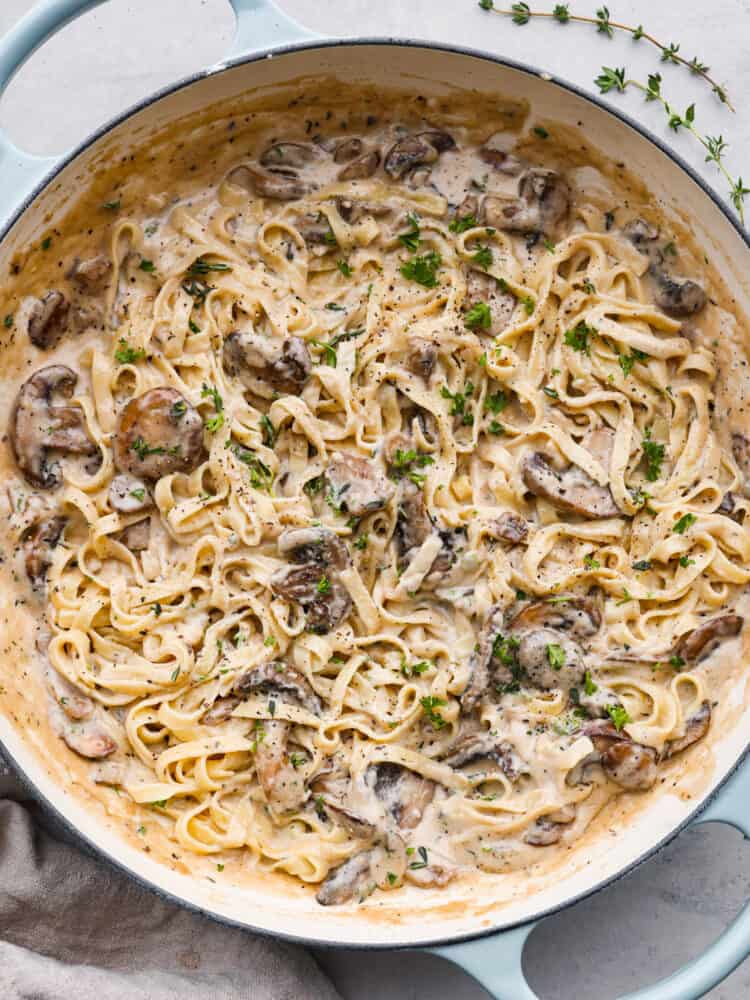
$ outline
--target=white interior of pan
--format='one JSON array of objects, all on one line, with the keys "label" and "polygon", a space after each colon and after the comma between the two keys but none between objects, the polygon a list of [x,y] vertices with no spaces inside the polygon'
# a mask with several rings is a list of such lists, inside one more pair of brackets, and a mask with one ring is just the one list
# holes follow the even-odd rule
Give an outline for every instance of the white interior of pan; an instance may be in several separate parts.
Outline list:
[{"label": "white interior of pan", "polygon": [[[469,884],[460,882],[436,893],[412,889],[374,895],[365,905],[324,909],[285,882],[238,888],[217,885],[173,872],[123,840],[106,821],[53,782],[36,755],[9,719],[0,718],[0,737],[9,752],[47,800],[93,844],[150,884],[210,913],[261,930],[328,942],[367,945],[416,943],[467,935],[525,920],[574,898],[625,869],[684,821],[731,768],[750,740],[750,714],[743,713],[744,687],[735,691],[737,723],[716,738],[711,767],[692,796],[663,792],[652,795],[647,806],[619,823],[615,814],[600,826],[600,835],[566,860],[550,879],[484,875]],[[724,274],[743,311],[750,313],[750,291],[738,274],[748,261],[747,246],[708,196],[669,158],[630,127],[573,94],[532,75],[471,56],[419,47],[345,44],[284,54],[245,64],[201,80],[166,97],[117,126],[114,133],[126,148],[133,135],[195,110],[304,75],[334,74],[346,81],[410,88],[429,95],[457,86],[529,100],[538,116],[581,127],[605,155],[628,163],[667,205],[690,206],[694,232]],[[96,149],[96,144],[78,156],[16,224],[0,250],[3,267],[13,246],[23,245],[39,224],[40,213],[55,210],[61,199],[73,196]]]}]

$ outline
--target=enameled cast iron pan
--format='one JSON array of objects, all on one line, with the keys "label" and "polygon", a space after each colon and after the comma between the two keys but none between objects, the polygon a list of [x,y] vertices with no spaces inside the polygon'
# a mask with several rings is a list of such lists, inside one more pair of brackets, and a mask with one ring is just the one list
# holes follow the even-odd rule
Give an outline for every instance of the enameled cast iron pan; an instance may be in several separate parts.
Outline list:
[{"label": "enameled cast iron pan", "polygon": [[[63,157],[43,158],[23,154],[0,132],[0,274],[5,270],[14,247],[23,246],[46,212],[53,212],[85,182],[87,169],[104,144],[133,145],[155,127],[216,104],[305,76],[333,75],[345,81],[439,93],[456,86],[528,100],[539,116],[582,128],[603,155],[626,162],[667,205],[690,205],[692,230],[723,275],[741,310],[750,315],[748,237],[714,194],[688,166],[633,121],[616,114],[595,99],[535,69],[485,53],[415,41],[382,39],[320,40],[281,14],[269,0],[231,0],[239,24],[232,52],[228,60],[174,85],[130,109]],[[654,793],[616,837],[593,842],[584,865],[564,870],[542,887],[499,902],[496,877],[486,876],[470,890],[448,886],[437,894],[414,889],[388,895],[382,906],[359,908],[356,914],[318,907],[312,896],[269,891],[268,886],[221,887],[169,870],[110,830],[51,778],[19,727],[0,715],[0,742],[4,753],[40,801],[82,841],[139,882],[179,903],[220,921],[310,945],[379,948],[418,948],[433,951],[464,967],[499,999],[534,1000],[520,967],[523,943],[537,922],[626,874],[689,824],[716,820],[731,823],[750,837],[750,763],[744,758],[750,741],[750,712],[739,711],[733,728],[713,736],[713,773],[706,775],[703,790],[689,799]],[[701,997],[750,953],[750,905],[705,953],[667,980],[629,995],[630,1000],[689,1000]],[[34,49],[69,20],[102,0],[43,0],[0,41],[0,91]],[[744,685],[736,693],[736,705],[744,705]]]}]

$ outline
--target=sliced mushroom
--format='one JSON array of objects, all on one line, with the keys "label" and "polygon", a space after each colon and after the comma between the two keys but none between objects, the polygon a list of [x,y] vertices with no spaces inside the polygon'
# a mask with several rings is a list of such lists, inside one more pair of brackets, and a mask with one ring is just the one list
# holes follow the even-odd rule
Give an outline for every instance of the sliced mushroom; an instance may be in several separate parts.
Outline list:
[{"label": "sliced mushroom", "polygon": [[87,294],[95,294],[101,291],[109,282],[113,267],[112,262],[109,258],[102,255],[81,261],[77,257],[67,275],[81,291]]},{"label": "sliced mushroom", "polygon": [[80,721],[90,718],[94,711],[94,703],[91,698],[83,694],[63,676],[50,666],[46,672],[47,683],[57,703],[69,718],[76,721]]},{"label": "sliced mushroom", "polygon": [[656,304],[670,315],[677,317],[692,316],[704,308],[708,299],[703,288],[696,282],[690,279],[677,280],[660,271],[653,270],[653,274],[657,282],[657,291],[655,297]]},{"label": "sliced mushroom", "polygon": [[375,173],[379,166],[381,157],[378,150],[371,150],[362,153],[361,155],[349,162],[338,172],[337,179],[342,182],[349,181],[366,179],[370,177]]},{"label": "sliced mushroom", "polygon": [[423,491],[413,483],[404,479],[399,486],[398,514],[396,524],[396,537],[399,553],[402,558],[415,549],[422,545],[427,538],[432,534],[433,526],[426,509]]},{"label": "sliced mushroom", "polygon": [[436,344],[429,340],[417,337],[410,341],[406,357],[406,364],[410,371],[419,376],[428,382],[435,369],[438,357],[438,349]]},{"label": "sliced mushroom", "polygon": [[251,669],[239,678],[233,689],[237,693],[242,694],[257,691],[270,695],[276,695],[280,700],[295,703],[316,716],[320,716],[322,712],[322,704],[305,677],[293,668],[279,661],[271,661]]},{"label": "sliced mushroom", "polygon": [[227,697],[218,699],[202,716],[200,720],[202,724],[211,726],[219,724],[230,719],[234,710],[241,702],[240,697]]},{"label": "sliced mushroom", "polygon": [[127,773],[127,769],[124,763],[117,761],[105,761],[96,765],[92,765],[89,772],[92,780],[97,784],[113,786],[119,786],[125,783]]},{"label": "sliced mushroom", "polygon": [[587,637],[595,634],[601,626],[602,616],[600,601],[590,596],[585,597],[570,597],[548,601],[535,601],[526,605],[510,619],[508,627],[516,633],[523,629],[544,627],[565,631],[576,638]]},{"label": "sliced mushroom", "polygon": [[583,469],[572,464],[562,473],[553,468],[547,456],[539,452],[526,454],[522,464],[522,474],[525,485],[531,493],[549,501],[556,509],[577,514],[586,517],[600,519],[620,516],[620,512],[614,501],[609,487],[603,487],[594,482]]},{"label": "sliced mushroom", "polygon": [[59,515],[50,515],[42,518],[31,524],[23,533],[22,540],[25,567],[27,575],[32,584],[36,586],[43,580],[52,561],[52,551],[58,543],[67,522],[66,517]]},{"label": "sliced mushroom", "polygon": [[118,469],[138,477],[154,480],[176,472],[190,473],[203,461],[203,422],[198,412],[177,390],[164,386],[150,390],[133,399],[124,407],[119,416],[114,440],[114,460]]},{"label": "sliced mushroom", "polygon": [[576,784],[583,778],[586,767],[594,763],[600,763],[607,777],[627,791],[644,791],[650,789],[655,782],[658,774],[657,757],[656,751],[651,748],[635,742],[623,732],[618,732],[610,721],[598,721],[587,724],[582,731],[583,735],[588,735],[595,747],[594,753],[582,761],[571,771],[566,780],[570,784]]},{"label": "sliced mushroom", "polygon": [[338,142],[335,147],[333,155],[334,162],[338,164],[348,163],[361,155],[363,151],[364,147],[362,140],[356,137],[349,137]]},{"label": "sliced mushroom", "polygon": [[479,154],[482,160],[498,171],[513,176],[517,176],[523,168],[523,163],[506,148],[509,144],[509,134],[501,131],[494,134],[488,138],[479,150]]},{"label": "sliced mushroom", "polygon": [[36,371],[21,387],[12,413],[9,434],[11,445],[19,468],[29,483],[39,488],[50,489],[58,487],[62,481],[59,465],[48,463],[48,452],[55,451],[87,455],[98,453],[98,449],[87,433],[82,410],[77,406],[54,405],[51,400],[57,392],[66,399],[71,397],[78,377],[70,368],[60,365],[52,365]]},{"label": "sliced mushroom", "polygon": [[255,166],[243,165],[231,171],[227,178],[228,181],[255,193],[259,197],[286,201],[299,199],[309,192],[310,186],[299,179],[295,172],[288,170],[263,170]]},{"label": "sliced mushroom", "polygon": [[456,207],[454,215],[457,220],[473,218],[479,220],[479,199],[474,195],[467,195],[460,204]]},{"label": "sliced mushroom", "polygon": [[47,350],[55,346],[67,330],[69,310],[69,302],[60,290],[51,290],[43,298],[35,300],[28,313],[28,335],[32,344],[41,350]]},{"label": "sliced mushroom", "polygon": [[351,599],[346,589],[339,580],[337,571],[350,566],[350,558],[345,546],[334,533],[325,529],[293,529],[283,533],[278,540],[279,553],[289,555],[295,564],[281,569],[273,574],[269,582],[273,592],[284,599],[296,601],[305,611],[307,628],[311,631],[323,634],[328,633],[347,617],[352,607]]},{"label": "sliced mushroom", "polygon": [[287,748],[291,725],[287,722],[268,719],[254,730],[255,742],[254,762],[257,776],[268,804],[272,811],[278,814],[286,813],[299,809],[307,797],[308,793],[305,787],[304,776],[294,768],[290,761]]},{"label": "sliced mushroom", "polygon": [[529,527],[527,521],[519,515],[512,512],[503,512],[500,516],[494,519],[488,527],[488,535],[494,539],[506,542],[512,545],[520,544],[527,539]]},{"label": "sliced mushroom", "polygon": [[455,141],[447,132],[432,130],[415,134],[401,139],[388,151],[384,163],[385,172],[393,179],[402,179],[406,173],[415,168],[435,163],[441,153],[455,147]]},{"label": "sliced mushroom", "polygon": [[462,738],[451,747],[443,762],[454,769],[459,768],[483,759],[488,759],[497,764],[509,780],[514,781],[523,773],[527,772],[528,768],[511,743],[488,731],[483,731]]},{"label": "sliced mushroom", "polygon": [[536,167],[532,167],[525,171],[519,180],[519,198],[511,200],[486,195],[483,205],[484,220],[487,225],[510,232],[540,232],[550,236],[569,211],[570,190],[563,176],[554,171]]},{"label": "sliced mushroom", "polygon": [[[469,666],[469,678],[466,686],[460,697],[461,707],[464,713],[471,713],[479,703],[489,686],[491,670],[495,659],[495,644],[503,629],[504,615],[501,605],[494,605],[488,612],[480,632],[476,647],[471,656]],[[512,673],[507,669],[508,680],[512,679]],[[502,682],[506,679],[503,675]]]},{"label": "sliced mushroom", "polygon": [[413,829],[418,825],[426,808],[433,800],[437,786],[434,782],[398,764],[387,762],[370,766],[366,773],[366,780],[389,815],[401,829]]},{"label": "sliced mushroom", "polygon": [[147,509],[153,505],[153,499],[145,481],[129,474],[123,473],[114,477],[109,487],[108,498],[110,506],[116,511],[127,514],[136,513]]},{"label": "sliced mushroom", "polygon": [[362,900],[377,886],[373,875],[373,865],[377,857],[377,848],[370,848],[354,855],[330,871],[316,895],[317,902],[322,906],[338,905],[351,900],[357,895]]},{"label": "sliced mushroom", "polygon": [[372,462],[352,454],[339,452],[333,455],[326,470],[326,479],[328,484],[330,501],[338,510],[356,517],[360,517],[385,507],[395,494],[395,488]]},{"label": "sliced mushroom", "polygon": [[313,146],[307,144],[285,141],[274,143],[261,154],[259,161],[262,166],[272,169],[278,167],[300,168],[311,162],[316,156],[316,152]]},{"label": "sliced mushroom", "polygon": [[322,804],[328,814],[348,831],[351,835],[363,840],[371,840],[376,836],[377,830],[372,823],[343,806],[340,802],[336,801],[325,795],[321,795],[317,798]]},{"label": "sliced mushroom", "polygon": [[251,331],[230,333],[224,343],[222,353],[224,367],[228,374],[239,377],[246,387],[260,395],[267,397],[275,393],[298,394],[302,389],[312,369],[312,362],[306,343],[301,338],[289,337],[284,339],[264,337]]},{"label": "sliced mushroom", "polygon": [[654,245],[659,236],[659,230],[642,218],[635,218],[627,223],[622,230],[624,236],[641,252],[650,256],[654,247]]},{"label": "sliced mushroom", "polygon": [[[356,200],[348,198],[337,198],[336,205],[339,213],[344,220],[352,224],[358,222],[363,216],[370,215],[377,218],[387,215],[393,211],[392,205],[387,202],[371,202]],[[359,179],[354,177],[343,178],[338,179]]]},{"label": "sliced mushroom", "polygon": [[80,722],[66,721],[62,727],[62,738],[69,748],[81,756],[91,759],[100,759],[108,756],[117,749],[117,745],[101,722],[94,718]]},{"label": "sliced mushroom", "polygon": [[687,720],[683,736],[669,741],[665,745],[662,755],[662,759],[668,759],[683,751],[704,737],[708,731],[711,720],[711,707],[709,701],[705,700],[694,714]]},{"label": "sliced mushroom", "polygon": [[541,628],[534,631],[524,633],[520,638],[516,655],[518,664],[533,685],[546,690],[557,688],[568,689],[582,678],[585,672],[584,656],[581,647],[566,633],[548,628]]},{"label": "sliced mushroom", "polygon": [[130,552],[139,552],[148,549],[150,544],[151,530],[150,519],[147,518],[130,525],[121,532],[119,536],[119,540]]},{"label": "sliced mushroom", "polygon": [[711,619],[705,622],[680,638],[674,650],[674,654],[689,662],[695,662],[709,655],[724,640],[738,636],[744,624],[744,617],[734,614],[726,614]]},{"label": "sliced mushroom", "polygon": [[743,478],[742,491],[743,495],[750,496],[750,441],[742,432],[733,432],[731,438],[733,456],[738,466]]}]

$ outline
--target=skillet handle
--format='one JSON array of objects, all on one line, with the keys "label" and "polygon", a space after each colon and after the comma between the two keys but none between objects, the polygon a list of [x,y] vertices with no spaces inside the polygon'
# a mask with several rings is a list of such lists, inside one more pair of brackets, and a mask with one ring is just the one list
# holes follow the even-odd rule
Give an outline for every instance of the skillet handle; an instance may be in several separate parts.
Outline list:
[{"label": "skillet handle", "polygon": [[229,55],[229,59],[237,58],[259,50],[274,47],[292,42],[313,39],[322,37],[300,25],[277,7],[273,0],[230,0],[237,22],[237,30]]},{"label": "skillet handle", "polygon": [[[21,66],[44,41],[82,13],[100,4],[105,0],[41,0],[0,39],[0,96]],[[13,211],[42,181],[60,159],[56,156],[39,156],[22,151],[0,130],[0,226],[7,222]]]},{"label": "skillet handle", "polygon": [[[537,996],[525,981],[521,962],[524,943],[536,924],[530,924],[494,936],[464,943],[427,949],[461,967],[478,981],[497,1000],[537,1000]],[[619,1000],[698,1000],[727,976],[750,954],[750,901],[724,932],[701,955],[679,970],[655,984],[625,995]],[[734,774],[705,809],[693,821],[693,826],[713,821],[727,823],[735,827],[750,840],[750,758]]]}]

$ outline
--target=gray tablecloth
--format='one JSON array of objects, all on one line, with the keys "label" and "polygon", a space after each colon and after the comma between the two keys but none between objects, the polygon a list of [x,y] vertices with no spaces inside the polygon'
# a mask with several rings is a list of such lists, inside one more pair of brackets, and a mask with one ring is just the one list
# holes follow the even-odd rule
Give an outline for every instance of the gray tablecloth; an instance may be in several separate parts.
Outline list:
[{"label": "gray tablecloth", "polygon": [[0,761],[0,999],[5,1000],[308,1000],[341,1000],[310,955],[302,949],[221,926],[169,904],[57,836]]}]

